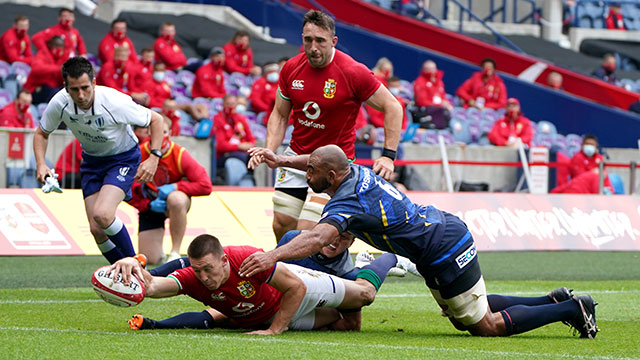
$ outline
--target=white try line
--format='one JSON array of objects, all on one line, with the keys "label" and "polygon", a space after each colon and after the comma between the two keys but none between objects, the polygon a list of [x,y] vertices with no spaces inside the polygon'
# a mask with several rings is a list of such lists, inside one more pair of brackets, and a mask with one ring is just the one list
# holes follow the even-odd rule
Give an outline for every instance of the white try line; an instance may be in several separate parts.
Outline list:
[{"label": "white try line", "polygon": [[412,350],[425,351],[460,354],[464,353],[470,356],[474,354],[485,354],[512,358],[537,357],[545,359],[552,358],[583,359],[596,359],[600,360],[627,359],[636,360],[640,358],[625,358],[595,355],[589,356],[579,355],[508,351],[497,351],[474,349],[431,347],[427,346],[372,344],[337,342],[311,341],[284,339],[277,337],[260,337],[241,334],[233,336],[207,333],[197,334],[190,334],[158,332],[134,332],[130,331],[120,332],[93,330],[16,327],[0,327],[0,331],[53,333],[58,334],[62,333],[88,335],[106,335],[131,337],[132,336],[140,336],[158,338],[171,338],[204,339],[225,340],[229,341],[240,340],[244,342],[281,344],[341,347],[350,346],[355,347],[360,351],[365,348],[378,349],[384,349],[400,351]]}]

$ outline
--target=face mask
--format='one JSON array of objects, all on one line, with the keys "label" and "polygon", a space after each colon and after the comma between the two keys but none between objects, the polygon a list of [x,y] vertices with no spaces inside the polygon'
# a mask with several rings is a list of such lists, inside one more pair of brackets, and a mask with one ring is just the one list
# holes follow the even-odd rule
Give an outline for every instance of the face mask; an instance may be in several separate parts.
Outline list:
[{"label": "face mask", "polygon": [[26,113],[28,110],[30,106],[29,104],[24,104],[18,103],[18,108],[19,112],[24,113]]},{"label": "face mask", "polygon": [[64,53],[64,52],[63,48],[56,47],[56,48],[51,49],[51,54],[52,52],[53,57],[57,59],[62,57]]},{"label": "face mask", "polygon": [[123,31],[116,31],[114,34],[115,39],[120,40],[124,39],[125,35],[125,32]]},{"label": "face mask", "polygon": [[153,79],[158,82],[162,82],[164,80],[165,74],[163,71],[155,71],[153,74]]},{"label": "face mask", "polygon": [[146,67],[152,64],[152,61],[144,60],[143,61],[142,59],[141,64]]},{"label": "face mask", "polygon": [[396,88],[389,88],[389,90],[392,94],[396,96],[399,95],[400,91],[400,89]]},{"label": "face mask", "polygon": [[119,60],[114,60],[114,64],[117,70],[118,69],[123,68],[126,62],[127,61]]},{"label": "face mask", "polygon": [[592,157],[595,153],[596,152],[596,148],[594,145],[586,144],[582,146],[582,149],[583,153],[588,157]]},{"label": "face mask", "polygon": [[235,112],[240,113],[244,113],[246,110],[246,106],[242,104],[238,104],[235,108]]},{"label": "face mask", "polygon": [[483,69],[482,73],[484,77],[485,76],[486,78],[486,76],[490,76],[490,74],[491,74],[493,70],[489,69]]},{"label": "face mask", "polygon": [[227,115],[227,116],[231,114],[234,110],[234,108],[232,108],[224,107],[223,112],[224,110],[225,115]]},{"label": "face mask", "polygon": [[170,140],[169,136],[164,136],[161,148],[163,149],[167,148],[170,144],[171,143]]},{"label": "face mask", "polygon": [[511,110],[507,112],[508,117],[512,119],[517,119],[519,114],[519,110]]},{"label": "face mask", "polygon": [[422,71],[422,74],[427,77],[435,77],[437,72],[438,71]]},{"label": "face mask", "polygon": [[163,35],[163,38],[167,41],[172,41],[174,38],[174,36],[170,34],[167,34]]},{"label": "face mask", "polygon": [[60,23],[65,29],[69,29],[71,26],[71,20],[67,19],[63,20]]},{"label": "face mask", "polygon": [[553,84],[550,86],[554,89],[556,89],[556,90],[561,88],[561,84]]},{"label": "face mask", "polygon": [[16,29],[16,34],[19,38],[24,36],[26,34],[26,30],[24,29],[18,29],[17,31]]},{"label": "face mask", "polygon": [[168,109],[164,111],[164,113],[167,117],[172,118],[174,117],[176,112],[174,112],[176,111],[172,109]]},{"label": "face mask", "polygon": [[611,72],[612,72],[616,69],[616,65],[612,64],[604,64],[603,67]]},{"label": "face mask", "polygon": [[245,49],[245,45],[242,43],[237,43],[239,44],[235,44],[237,50],[239,51],[243,51]]},{"label": "face mask", "polygon": [[220,60],[213,60],[212,63],[215,68],[217,68],[221,66],[222,65],[222,61]]},{"label": "face mask", "polygon": [[278,81],[279,79],[279,75],[277,72],[273,72],[266,75],[266,80],[271,83],[274,83]]},{"label": "face mask", "polygon": [[391,72],[390,70],[384,70],[382,73],[382,74],[384,78],[388,78],[390,76]]}]

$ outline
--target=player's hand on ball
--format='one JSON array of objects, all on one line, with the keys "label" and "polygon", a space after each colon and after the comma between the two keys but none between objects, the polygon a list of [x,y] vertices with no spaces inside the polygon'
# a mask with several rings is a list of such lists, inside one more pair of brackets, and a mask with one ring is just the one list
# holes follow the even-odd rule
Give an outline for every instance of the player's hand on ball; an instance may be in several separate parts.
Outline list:
[{"label": "player's hand on ball", "polygon": [[392,175],[394,171],[394,167],[393,160],[385,156],[383,156],[375,160],[373,167],[374,172],[388,181],[390,180]]},{"label": "player's hand on ball", "polygon": [[119,274],[123,275],[122,276],[122,280],[125,285],[129,285],[131,281],[131,276],[136,274],[140,280],[144,278],[138,262],[137,260],[131,257],[127,257],[119,260],[110,266],[110,270],[112,274],[113,279],[117,279]]}]

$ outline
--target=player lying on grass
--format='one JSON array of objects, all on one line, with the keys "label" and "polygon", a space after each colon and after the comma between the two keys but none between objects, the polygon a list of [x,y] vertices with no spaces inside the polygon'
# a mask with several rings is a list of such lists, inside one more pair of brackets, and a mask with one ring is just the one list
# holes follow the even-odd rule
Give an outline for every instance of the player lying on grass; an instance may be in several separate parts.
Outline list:
[{"label": "player lying on grass", "polygon": [[[144,279],[147,297],[160,298],[186,294],[212,308],[200,313],[193,313],[194,317],[206,313],[211,317],[202,324],[204,328],[220,327],[258,329],[249,333],[264,335],[279,334],[287,329],[306,330],[326,328],[336,330],[360,330],[360,308],[372,303],[389,269],[397,264],[395,255],[382,256],[360,270],[355,281],[348,280],[291,264],[278,263],[264,272],[257,272],[254,276],[239,278],[238,268],[245,258],[261,249],[245,246],[234,246],[222,247],[218,239],[211,235],[203,234],[194,239],[187,250],[191,266],[175,271],[167,277],[157,277],[144,270],[135,258],[124,258],[111,266],[116,275],[122,273],[126,285],[133,273]],[[161,328],[158,323],[147,320],[147,326],[143,323],[139,328]]]},{"label": "player lying on grass", "polygon": [[594,338],[598,331],[595,318],[595,302],[590,295],[573,296],[565,287],[555,290],[547,296],[535,297],[513,297],[497,295],[487,295],[477,256],[475,243],[465,223],[457,217],[434,207],[415,204],[393,186],[368,168],[350,163],[342,150],[333,144],[315,149],[310,155],[292,156],[276,155],[268,149],[253,148],[249,151],[250,155],[271,167],[290,167],[306,171],[306,180],[313,191],[326,193],[332,198],[324,208],[322,219],[313,229],[301,234],[285,245],[265,253],[254,253],[246,259],[240,268],[240,275],[250,277],[273,267],[276,261],[306,257],[330,243],[337,235],[348,232],[381,250],[407,257],[415,263],[436,301],[457,329],[479,336],[506,336],[525,332],[553,322],[565,321],[579,331],[582,337]]}]

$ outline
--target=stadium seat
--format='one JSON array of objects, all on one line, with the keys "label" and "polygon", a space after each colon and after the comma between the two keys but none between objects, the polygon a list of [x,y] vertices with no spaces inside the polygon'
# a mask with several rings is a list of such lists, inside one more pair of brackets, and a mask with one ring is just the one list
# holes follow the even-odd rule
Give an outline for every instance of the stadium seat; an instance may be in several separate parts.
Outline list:
[{"label": "stadium seat", "polygon": [[12,98],[10,92],[5,89],[0,89],[0,108],[4,107],[12,101]]},{"label": "stadium seat", "polygon": [[586,16],[581,16],[576,22],[576,26],[582,28],[592,28],[594,27],[593,23],[593,19],[589,16],[585,15]]},{"label": "stadium seat", "polygon": [[438,130],[438,136],[442,136],[444,140],[445,145],[449,145],[453,144],[456,140],[455,140],[453,135],[449,129],[441,129],[443,130]]},{"label": "stadium seat", "polygon": [[37,105],[37,110],[39,114],[39,117],[42,117],[44,114],[45,109],[46,111],[47,103],[42,103]]},{"label": "stadium seat", "polygon": [[[288,145],[291,139],[291,135],[293,131],[293,125],[289,125],[286,130],[283,142],[283,145]],[[265,140],[266,138],[266,132],[265,133]],[[266,131],[266,127],[265,130]]]},{"label": "stadium seat", "polygon": [[430,129],[428,129],[424,131],[424,136],[422,140],[423,145],[424,144],[431,145],[437,145],[438,143],[438,130]]},{"label": "stadium seat", "polygon": [[233,73],[229,75],[229,83],[237,88],[239,88],[243,86],[247,86],[249,83],[247,78],[244,74],[236,72]]},{"label": "stadium seat", "polygon": [[213,98],[211,101],[211,107],[213,111],[217,113],[218,112],[222,111],[223,107],[223,99],[221,98]]},{"label": "stadium seat", "polygon": [[202,60],[196,57],[191,57],[187,59],[187,65],[189,65],[200,62]]},{"label": "stadium seat", "polygon": [[[252,133],[256,139],[262,141],[266,140],[266,135],[267,131],[266,127],[262,125],[255,122],[249,122],[249,126]],[[290,135],[289,134],[289,138],[290,140]],[[288,142],[289,140],[287,140],[287,144]]]},{"label": "stadium seat", "polygon": [[634,92],[638,92],[638,88],[636,83],[635,81],[630,79],[624,78],[625,79],[621,79],[620,82],[621,87],[625,88],[626,90]]},{"label": "stadium seat", "polygon": [[173,86],[177,81],[177,77],[176,73],[170,70],[166,70],[164,80],[171,86]]},{"label": "stadium seat", "polygon": [[472,121],[474,122],[470,122],[467,124],[471,138],[472,143],[477,143],[477,142],[482,136],[482,128],[480,122],[478,122]]},{"label": "stadium seat", "polygon": [[87,59],[93,66],[96,71],[101,67],[101,62],[99,58],[95,55],[90,53],[87,54]]},{"label": "stadium seat", "polygon": [[467,110],[461,107],[454,107],[453,111],[452,112],[452,119],[454,119],[462,121],[466,121],[467,119]]},{"label": "stadium seat", "polygon": [[195,80],[195,74],[189,71],[185,70],[182,70],[177,73],[177,82],[185,86],[185,88],[190,89],[191,89],[192,86]]},{"label": "stadium seat", "polygon": [[557,130],[555,125],[554,124],[550,122],[545,120],[542,120],[538,122],[538,133],[551,136],[552,137],[556,135],[557,134]]},{"label": "stadium seat", "polygon": [[385,140],[384,133],[384,128],[376,128],[376,142],[380,143],[384,143],[384,138]]},{"label": "stadium seat", "polygon": [[22,62],[14,62],[11,66],[11,73],[16,75],[18,81],[19,81],[20,85],[23,85],[26,81],[31,69],[30,65],[27,64]]},{"label": "stadium seat", "polygon": [[7,62],[0,60],[0,80],[4,80],[11,72],[11,69],[10,64],[7,63]]},{"label": "stadium seat", "polygon": [[499,117],[496,111],[490,108],[486,108],[481,111],[482,118],[486,121],[490,121],[491,123],[495,123],[499,118]]},{"label": "stadium seat", "polygon": [[454,140],[458,142],[462,142],[468,144],[472,142],[472,136],[468,124],[459,120],[454,119],[450,121],[449,126]]},{"label": "stadium seat", "polygon": [[609,173],[609,179],[614,189],[614,193],[617,194],[625,194],[625,186],[622,178],[619,174],[613,173]]},{"label": "stadium seat", "polygon": [[171,94],[173,98],[175,98],[179,96],[185,97],[189,96],[187,89],[184,85],[177,83],[171,87]]},{"label": "stadium seat", "polygon": [[554,142],[554,135],[545,134],[543,133],[539,133],[534,139],[532,142],[532,145],[542,147],[550,148],[553,146]]},{"label": "stadium seat", "polygon": [[478,109],[473,107],[469,107],[467,110],[467,118],[474,121],[481,121],[482,119],[482,115],[480,110]]},{"label": "stadium seat", "polygon": [[191,98],[181,95],[179,95],[175,97],[176,103],[179,105],[184,105],[191,104],[192,102]]}]

